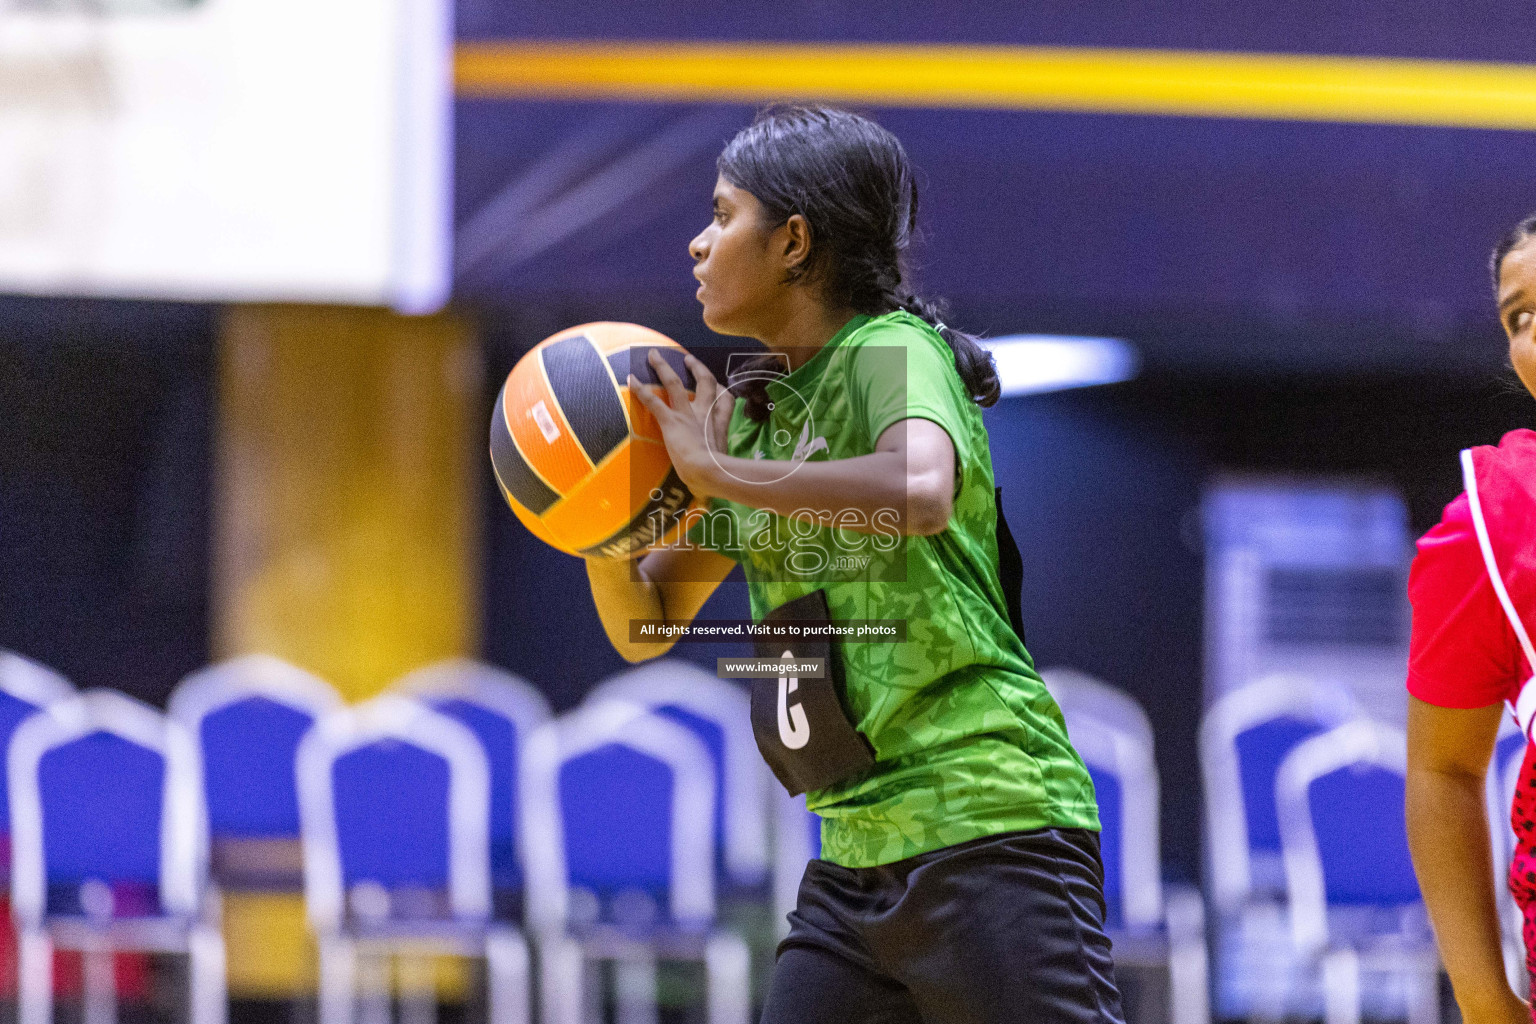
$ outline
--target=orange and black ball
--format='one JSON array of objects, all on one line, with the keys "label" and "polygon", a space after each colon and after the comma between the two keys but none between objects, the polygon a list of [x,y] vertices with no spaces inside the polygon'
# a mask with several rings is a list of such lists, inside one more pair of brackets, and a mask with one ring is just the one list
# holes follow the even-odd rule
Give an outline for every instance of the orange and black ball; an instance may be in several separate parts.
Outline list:
[{"label": "orange and black ball", "polygon": [[631,372],[643,384],[660,384],[647,356],[655,348],[692,393],[695,380],[683,362],[684,349],[665,335],[634,323],[600,322],[573,327],[545,339],[520,359],[503,386],[491,419],[490,446],[492,465],[502,493],[518,518],[540,539],[567,553],[591,557],[629,558],[671,536],[694,497],[672,467],[657,421],[630,392],[626,382]]}]

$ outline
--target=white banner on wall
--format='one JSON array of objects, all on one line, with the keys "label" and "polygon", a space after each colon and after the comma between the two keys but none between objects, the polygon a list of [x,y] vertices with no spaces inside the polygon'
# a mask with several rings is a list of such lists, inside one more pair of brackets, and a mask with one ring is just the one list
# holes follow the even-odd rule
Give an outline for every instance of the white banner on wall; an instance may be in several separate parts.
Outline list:
[{"label": "white banner on wall", "polygon": [[0,0],[0,291],[215,301],[337,302],[431,311],[446,299],[449,269],[451,65],[452,29],[448,0],[205,0],[188,7],[104,13],[10,7]]}]

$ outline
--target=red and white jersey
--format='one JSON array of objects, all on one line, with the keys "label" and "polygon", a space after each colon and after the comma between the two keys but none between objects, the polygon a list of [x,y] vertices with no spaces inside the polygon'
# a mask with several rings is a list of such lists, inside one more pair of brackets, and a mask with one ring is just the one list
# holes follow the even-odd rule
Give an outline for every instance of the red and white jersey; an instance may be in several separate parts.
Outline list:
[{"label": "red and white jersey", "polygon": [[1471,448],[1461,453],[1465,491],[1480,552],[1489,580],[1524,660],[1514,705],[1515,717],[1529,742],[1536,719],[1536,687],[1530,686],[1532,669],[1536,664],[1536,648],[1528,631],[1527,620],[1536,620],[1536,433],[1522,430],[1507,435],[1498,447]]},{"label": "red and white jersey", "polygon": [[1448,505],[1441,521],[1420,539],[1408,584],[1413,610],[1413,626],[1409,658],[1408,689],[1416,698],[1444,708],[1475,708],[1506,701],[1515,707],[1533,668],[1520,633],[1536,626],[1536,432],[1522,430],[1509,433],[1497,447],[1483,446],[1463,452],[1463,476],[1469,488]]},{"label": "red and white jersey", "polygon": [[1536,629],[1536,432],[1521,430],[1506,435],[1498,446],[1475,447],[1461,453],[1465,492],[1449,505],[1441,522],[1421,539],[1408,584],[1414,613],[1407,685],[1415,697],[1443,707],[1476,708],[1507,700],[1528,740],[1512,811],[1512,823],[1518,843],[1509,870],[1509,886],[1522,910],[1528,967],[1536,968],[1536,761],[1532,730],[1536,730],[1536,684],[1531,680],[1536,657],[1531,630]]}]

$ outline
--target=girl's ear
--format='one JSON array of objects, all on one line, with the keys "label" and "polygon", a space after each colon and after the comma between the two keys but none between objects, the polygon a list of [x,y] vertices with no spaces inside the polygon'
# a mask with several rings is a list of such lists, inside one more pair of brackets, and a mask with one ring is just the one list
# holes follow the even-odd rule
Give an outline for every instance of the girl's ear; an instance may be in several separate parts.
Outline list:
[{"label": "girl's ear", "polygon": [[810,225],[804,216],[798,213],[790,216],[783,225],[784,239],[783,260],[786,269],[795,275],[804,270],[810,255],[812,242]]}]

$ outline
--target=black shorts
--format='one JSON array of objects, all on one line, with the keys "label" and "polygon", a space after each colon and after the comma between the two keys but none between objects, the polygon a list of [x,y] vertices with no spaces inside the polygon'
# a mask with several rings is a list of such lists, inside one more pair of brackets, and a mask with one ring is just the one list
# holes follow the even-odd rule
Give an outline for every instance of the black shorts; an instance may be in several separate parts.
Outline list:
[{"label": "black shorts", "polygon": [[788,937],[781,943],[763,1017],[764,1024],[977,1024],[984,1022],[1124,1024],[1104,916],[1098,833],[1082,829],[1048,829],[995,835],[875,868],[848,869],[820,860],[811,861],[802,882]]}]

